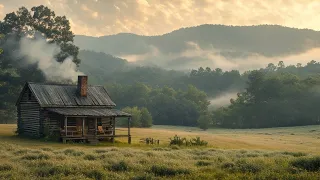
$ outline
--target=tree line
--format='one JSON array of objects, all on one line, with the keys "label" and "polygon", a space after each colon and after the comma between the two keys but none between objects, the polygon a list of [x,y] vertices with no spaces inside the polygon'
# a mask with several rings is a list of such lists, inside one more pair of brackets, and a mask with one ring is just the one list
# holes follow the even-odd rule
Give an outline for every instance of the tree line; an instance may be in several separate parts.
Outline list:
[{"label": "tree line", "polygon": [[285,67],[282,61],[277,68],[270,63],[267,68],[253,71],[248,75],[247,86],[243,92],[238,93],[236,99],[231,99],[229,107],[222,107],[213,112],[213,120],[217,126],[231,128],[260,128],[286,126],[313,125],[320,124],[320,114],[317,107],[320,105],[320,73],[319,75],[320,65],[317,61],[310,61],[306,66],[302,67],[301,65]]},{"label": "tree line", "polygon": [[111,84],[106,86],[112,98],[117,104],[117,108],[125,108],[124,110],[128,112],[134,112],[136,108],[132,109],[128,111],[125,107],[132,107],[145,108],[151,113],[152,117],[153,124],[158,125],[168,125],[191,126],[197,126],[198,122],[197,121],[201,114],[207,111],[209,103],[207,99],[207,95],[202,91],[190,85],[187,90],[176,90],[170,87],[154,88],[142,83],[136,83],[132,85]]}]

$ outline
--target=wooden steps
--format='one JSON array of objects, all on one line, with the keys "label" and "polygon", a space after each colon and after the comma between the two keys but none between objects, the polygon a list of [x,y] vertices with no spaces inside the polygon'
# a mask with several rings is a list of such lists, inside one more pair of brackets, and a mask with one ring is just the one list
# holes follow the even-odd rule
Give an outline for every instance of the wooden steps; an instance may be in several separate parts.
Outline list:
[{"label": "wooden steps", "polygon": [[89,144],[91,144],[95,145],[99,144],[99,141],[96,136],[87,136],[87,140]]}]

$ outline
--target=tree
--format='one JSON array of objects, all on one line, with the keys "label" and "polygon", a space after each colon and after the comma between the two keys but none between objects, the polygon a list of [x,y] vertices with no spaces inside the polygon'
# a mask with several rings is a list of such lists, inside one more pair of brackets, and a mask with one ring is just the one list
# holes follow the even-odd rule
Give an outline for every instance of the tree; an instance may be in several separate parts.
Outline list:
[{"label": "tree", "polygon": [[55,43],[60,46],[61,51],[56,57],[58,62],[62,62],[68,57],[72,57],[74,63],[79,64],[81,59],[78,59],[79,48],[72,44],[73,42],[74,35],[71,30],[71,27],[69,22],[65,16],[56,16],[54,12],[47,7],[40,5],[41,6],[32,7],[30,12],[26,7],[21,7],[18,11],[10,13],[6,15],[2,24],[4,30],[3,34],[15,34],[19,37],[23,37],[26,36],[35,38],[40,36],[46,39],[48,43]]},{"label": "tree", "polygon": [[127,107],[121,110],[132,115],[131,126],[132,127],[141,127],[141,111],[137,108],[139,107],[135,107],[129,108],[131,107]]},{"label": "tree", "polygon": [[151,127],[152,125],[152,116],[150,112],[149,112],[147,108],[143,107],[145,108],[141,108],[141,127]]},{"label": "tree", "polygon": [[201,114],[197,121],[198,123],[199,128],[204,129],[202,130],[207,130],[210,126],[212,123],[212,118],[210,114],[211,113],[205,112]]},{"label": "tree", "polygon": [[61,51],[55,57],[58,62],[63,62],[68,57],[72,57],[74,63],[78,65],[81,61],[78,57],[78,47],[72,44],[74,36],[70,29],[70,24],[65,16],[55,16],[55,13],[43,5],[31,8],[31,11],[24,7],[20,7],[18,11],[10,13],[5,16],[4,20],[0,22],[0,34],[3,34],[3,38],[0,41],[0,49],[4,51],[0,55],[0,118],[4,120],[13,122],[16,116],[15,104],[14,104],[23,86],[26,81],[41,82],[47,81],[42,71],[38,69],[37,64],[26,63],[26,58],[24,57],[17,56],[17,53],[20,49],[20,42],[22,38],[39,39],[44,39],[49,45],[54,43],[59,46]]}]

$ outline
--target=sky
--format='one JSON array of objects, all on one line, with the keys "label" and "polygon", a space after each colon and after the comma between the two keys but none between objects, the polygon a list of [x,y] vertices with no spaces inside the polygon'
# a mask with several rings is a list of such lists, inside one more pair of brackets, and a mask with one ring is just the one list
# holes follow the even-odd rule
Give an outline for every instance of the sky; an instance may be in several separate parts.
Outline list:
[{"label": "sky", "polygon": [[22,6],[29,8],[42,4],[55,11],[57,15],[66,15],[70,22],[74,33],[80,35],[98,36],[109,35],[126,32],[142,35],[161,35],[183,27],[197,26],[203,24],[245,25],[272,24],[276,24],[290,27],[305,28],[320,30],[320,0],[0,0],[0,16],[1,20],[7,13],[15,11]]}]

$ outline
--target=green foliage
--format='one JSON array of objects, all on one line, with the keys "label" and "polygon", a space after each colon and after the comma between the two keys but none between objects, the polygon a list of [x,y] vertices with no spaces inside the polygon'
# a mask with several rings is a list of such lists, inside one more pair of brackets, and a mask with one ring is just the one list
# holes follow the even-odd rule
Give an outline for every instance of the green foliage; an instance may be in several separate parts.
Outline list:
[{"label": "green foliage", "polygon": [[205,146],[209,143],[208,142],[200,139],[200,137],[192,138],[189,140],[187,138],[183,138],[179,136],[176,135],[172,138],[170,138],[170,144],[169,142],[170,147],[171,145],[175,145],[182,146],[180,145],[193,146]]},{"label": "green foliage", "polygon": [[[207,97],[205,93],[190,85],[186,91],[178,90],[178,91],[168,87],[158,88],[152,88],[141,83],[136,83],[133,85],[125,85],[115,84],[107,86],[112,98],[116,102],[118,107],[122,107],[127,105],[133,107],[131,106],[145,107],[149,110],[152,116],[153,124],[162,125],[173,125],[196,126],[200,114],[208,108],[209,103]],[[124,110],[129,112],[133,110],[126,109]],[[138,118],[133,117],[133,121]],[[146,120],[151,118],[149,116]],[[136,110],[135,113],[139,114]],[[151,123],[149,122],[146,126]],[[140,115],[135,116],[140,117]]]},{"label": "green foliage", "polygon": [[9,171],[13,169],[13,166],[10,164],[4,163],[6,164],[0,164],[0,172],[3,171]]},{"label": "green foliage", "polygon": [[179,136],[176,135],[172,138],[170,138],[170,145],[180,145],[178,146],[185,144],[186,142],[186,138],[182,138]]},{"label": "green foliage", "polygon": [[47,160],[51,157],[46,154],[28,154],[22,157],[23,160]]},{"label": "green foliage", "polygon": [[[280,62],[279,68],[275,71],[268,71],[264,69],[252,71],[248,76],[247,89],[243,92],[238,94],[237,98],[231,100],[231,104],[227,107],[218,109],[213,112],[214,118],[221,127],[236,128],[259,128],[285,126],[312,125],[320,123],[319,119],[320,115],[316,108],[318,105],[320,96],[318,88],[320,81],[320,75],[315,74],[306,78],[303,78],[291,73],[285,72],[282,72],[290,70]],[[320,68],[320,63],[310,62],[305,68]]]},{"label": "green foliage", "polygon": [[198,137],[190,139],[190,145],[195,146],[205,146],[209,143],[208,142],[200,139],[200,137]]},{"label": "green foliage", "polygon": [[212,117],[210,113],[206,112],[204,113],[202,113],[197,121],[198,123],[199,128],[205,130],[207,130],[210,126],[212,123]]},{"label": "green foliage", "polygon": [[320,158],[319,156],[317,157],[307,158],[307,157],[296,159],[291,162],[291,165],[297,168],[300,168],[308,171],[312,171],[315,172],[320,171]]},{"label": "green foliage", "polygon": [[141,112],[139,108],[138,107],[134,107],[130,108],[131,107],[126,107],[123,109],[121,110],[132,115],[131,123],[131,127],[141,127]]},{"label": "green foliage", "polygon": [[191,171],[187,169],[183,169],[178,167],[174,168],[165,166],[166,165],[153,165],[150,170],[153,173],[157,176],[175,176],[181,174],[190,174],[191,172]]},{"label": "green foliage", "polygon": [[88,154],[84,156],[85,161],[86,160],[93,161],[97,159],[98,158],[94,155],[92,154]]},{"label": "green foliage", "polygon": [[111,165],[110,170],[115,171],[128,171],[129,167],[129,165],[124,161],[120,161]]},{"label": "green foliage", "polygon": [[152,116],[150,112],[149,113],[148,109],[143,107],[142,109],[141,107],[141,127],[151,127],[152,125]]},{"label": "green foliage", "polygon": [[39,82],[45,82],[46,80],[43,73],[37,68],[37,64],[32,64],[26,63],[26,57],[17,57],[17,52],[19,51],[21,38],[26,37],[35,37],[32,39],[43,38],[50,44],[54,43],[58,45],[61,51],[55,57],[58,62],[63,62],[68,57],[73,57],[73,62],[78,65],[80,62],[78,55],[79,49],[73,43],[73,39],[74,35],[71,31],[70,23],[65,16],[56,16],[54,12],[47,7],[40,5],[41,6],[32,7],[30,10],[24,7],[19,8],[16,12],[8,13],[0,24],[1,28],[1,32],[0,48],[2,53],[0,53],[0,115],[1,123],[15,123],[16,117],[16,110],[15,103],[22,88],[26,81]]},{"label": "green foliage", "polygon": [[208,166],[212,164],[211,162],[205,161],[197,161],[196,165],[199,166]]}]

